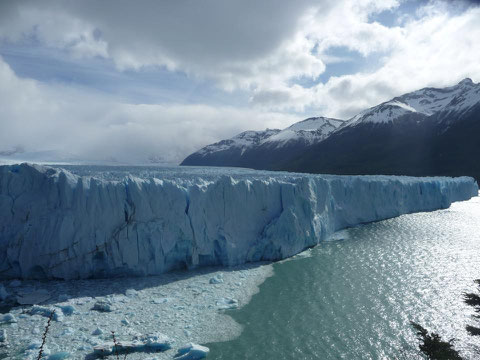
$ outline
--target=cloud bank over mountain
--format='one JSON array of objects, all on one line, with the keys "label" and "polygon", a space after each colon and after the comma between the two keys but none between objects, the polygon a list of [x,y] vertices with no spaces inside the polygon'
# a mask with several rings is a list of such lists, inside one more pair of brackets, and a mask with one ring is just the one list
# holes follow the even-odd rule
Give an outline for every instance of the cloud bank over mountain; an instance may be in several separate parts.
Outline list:
[{"label": "cloud bank over mountain", "polygon": [[[414,1],[407,0],[357,1],[216,1],[135,2],[108,1],[44,1],[5,1],[0,4],[0,106],[4,110],[0,119],[2,152],[20,146],[30,151],[55,149],[98,160],[114,158],[135,163],[151,156],[175,163],[196,149],[248,129],[283,128],[307,116],[324,116],[347,118],[364,109],[400,94],[426,86],[445,87],[467,77],[480,82],[480,69],[477,60],[480,56],[480,9],[474,2]],[[69,77],[55,76],[55,67],[47,73],[41,63],[61,56],[64,65],[63,74],[76,74]],[[82,73],[73,72],[80,66],[87,70],[97,82],[87,84]],[[158,83],[152,79],[146,87],[145,77],[153,78],[160,73]],[[157,98],[157,90],[165,96]]]}]

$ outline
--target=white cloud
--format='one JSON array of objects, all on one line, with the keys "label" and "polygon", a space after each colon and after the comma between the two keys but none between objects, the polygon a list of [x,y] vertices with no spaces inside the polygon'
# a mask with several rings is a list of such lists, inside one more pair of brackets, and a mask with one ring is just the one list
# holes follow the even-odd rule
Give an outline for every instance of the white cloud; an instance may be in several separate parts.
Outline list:
[{"label": "white cloud", "polygon": [[[45,84],[17,77],[4,61],[0,59],[0,106],[2,110],[0,144],[7,149],[21,144],[27,149],[66,149],[86,157],[114,157],[131,161],[151,155],[176,161],[202,146],[245,130],[287,126],[300,117],[287,113],[292,111],[345,118],[397,95],[426,86],[448,86],[468,76],[480,82],[480,42],[480,7],[461,8],[454,14],[444,2],[432,1],[411,16],[402,18],[398,25],[390,28],[369,20],[371,15],[386,11],[394,11],[402,0],[316,1],[312,0],[178,1],[80,1],[63,2],[45,1],[0,1],[0,41],[14,43],[34,41],[44,46],[66,50],[76,57],[102,57],[113,61],[119,69],[140,69],[145,66],[158,66],[214,81],[225,90],[244,89],[250,96],[251,109],[196,104],[132,105],[108,97],[56,84]],[[375,66],[364,72],[338,76],[309,87],[301,85],[299,79],[314,80],[325,71],[325,64],[346,60],[328,54],[331,47],[342,47],[375,61]]]},{"label": "white cloud", "polygon": [[[252,97],[252,104],[264,103],[264,108],[282,110],[294,109],[298,111],[306,107],[314,108],[322,115],[344,118],[352,116],[364,109],[404,93],[428,86],[444,87],[452,85],[469,76],[476,82],[480,81],[480,68],[477,60],[480,56],[480,21],[480,7],[473,7],[456,14],[449,13],[444,3],[429,3],[426,8],[419,12],[420,18],[410,18],[403,27],[383,28],[384,45],[378,39],[382,38],[381,32],[371,38],[349,37],[344,33],[336,40],[330,40],[336,36],[326,37],[324,41],[334,44],[343,42],[344,46],[362,53],[384,51],[378,68],[372,71],[333,77],[326,83],[307,88],[296,86],[284,86],[281,90],[282,98],[276,103],[266,95],[280,93],[279,89],[269,89],[257,90]],[[373,33],[382,25],[360,23],[352,27],[352,33],[367,25]]]},{"label": "white cloud", "polygon": [[[445,6],[440,2],[428,4],[418,15],[422,18],[419,25],[413,17],[403,22],[406,26],[389,28],[378,23],[369,21],[370,15],[398,8],[401,0],[347,0],[339,1],[301,0],[293,2],[288,0],[242,1],[228,0],[220,2],[213,0],[168,2],[148,0],[140,2],[106,0],[102,1],[60,2],[47,0],[40,3],[36,1],[2,2],[0,6],[0,37],[14,42],[33,36],[46,46],[64,48],[81,57],[99,56],[112,59],[119,69],[139,69],[145,66],[161,66],[173,71],[181,71],[196,77],[213,79],[225,90],[240,88],[252,91],[253,103],[266,107],[273,99],[265,93],[288,94],[291,101],[276,104],[282,109],[301,109],[315,101],[315,95],[304,96],[320,89],[305,90],[294,85],[297,78],[315,79],[325,71],[325,62],[331,61],[331,56],[323,54],[331,47],[345,47],[364,56],[381,52],[389,59],[410,44],[412,35],[425,20],[435,16],[439,17]],[[301,102],[293,104],[299,97]]]},{"label": "white cloud", "polygon": [[60,6],[53,6],[49,7],[46,2],[45,4],[23,2],[5,1],[0,4],[0,37],[7,41],[16,42],[26,41],[33,38],[48,47],[66,48],[71,51],[73,55],[90,57],[95,56],[107,57],[107,43],[96,36],[96,28],[91,24],[71,14]]},{"label": "white cloud", "polygon": [[386,28],[378,24],[367,24],[368,15],[397,6],[398,0],[327,1],[323,0],[265,0],[261,1],[251,0],[158,1],[146,0],[139,2],[106,0],[102,1],[88,1],[62,2],[47,0],[40,2],[31,0],[21,2],[7,1],[0,4],[0,38],[17,41],[33,36],[46,46],[64,48],[79,56],[99,56],[112,59],[119,69],[139,69],[145,66],[163,66],[170,70],[178,70],[194,76],[213,79],[224,89],[282,86],[291,80],[299,77],[316,78],[325,70],[321,55],[322,51],[331,46],[346,46],[363,54],[389,48],[396,37],[394,30],[389,38],[384,35]]},{"label": "white cloud", "polygon": [[[370,73],[361,73],[333,78],[325,85],[321,85],[314,89],[317,95],[317,99],[323,98],[323,104],[331,115],[342,116],[351,116],[360,110],[386,100],[392,97],[427,86],[443,87],[455,84],[466,77],[470,77],[476,82],[480,81],[480,68],[476,59],[480,58],[480,43],[476,40],[480,38],[480,8],[472,8],[467,11],[453,17],[446,12],[436,13],[408,23],[404,28],[402,37],[390,54],[385,57],[383,65],[377,70]],[[347,103],[351,108],[344,108]]]},{"label": "white cloud", "polygon": [[356,51],[365,56],[373,52],[388,51],[392,49],[401,36],[401,30],[399,27],[389,28],[376,22],[369,22],[369,16],[384,11],[393,9],[399,5],[399,1],[377,1],[364,0],[360,1],[344,1],[338,2],[336,7],[326,16],[319,15],[311,20],[306,35],[312,38],[317,42],[318,50],[321,53],[327,50],[331,46],[337,47],[344,46],[351,50]]},{"label": "white cloud", "polygon": [[2,113],[0,120],[0,152],[21,146],[27,151],[57,150],[61,152],[73,154],[89,160],[104,160],[113,158],[123,162],[145,162],[152,156],[168,162],[178,163],[190,153],[209,143],[232,136],[246,129],[283,128],[301,119],[293,115],[227,107],[215,107],[204,105],[136,105],[117,102],[107,97],[67,88],[42,84],[35,81],[17,77],[8,65],[0,57],[0,106]]},{"label": "white cloud", "polygon": [[289,0],[251,0],[157,1],[145,0],[141,2],[104,0],[100,1],[62,2],[45,0],[41,2],[31,1],[16,2],[10,1],[0,3],[0,38],[16,41],[33,36],[45,45],[68,49],[78,55],[106,57],[112,59],[119,69],[139,69],[144,66],[163,66],[170,70],[177,70],[195,76],[215,79],[224,88],[248,87],[263,82],[275,83],[296,76],[317,76],[325,69],[321,60],[310,51],[315,44],[304,37],[296,36],[313,9],[321,9],[328,12],[331,5],[329,1],[300,0],[293,2]]}]

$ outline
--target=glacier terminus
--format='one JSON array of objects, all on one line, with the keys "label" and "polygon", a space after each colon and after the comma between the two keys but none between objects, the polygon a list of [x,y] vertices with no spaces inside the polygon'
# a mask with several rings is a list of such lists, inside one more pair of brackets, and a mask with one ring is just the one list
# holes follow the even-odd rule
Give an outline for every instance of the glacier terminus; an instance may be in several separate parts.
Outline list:
[{"label": "glacier terminus", "polygon": [[349,176],[317,175],[222,168],[157,168],[153,170],[132,167],[124,172],[73,166],[65,168],[25,164],[0,166],[0,278],[45,279],[77,279],[103,277],[157,275],[171,270],[215,265],[232,266],[249,262],[277,260],[292,256],[319,243],[338,230],[364,223],[381,220],[409,213],[448,208],[452,202],[470,199],[478,194],[478,186],[473,178],[382,176]]}]

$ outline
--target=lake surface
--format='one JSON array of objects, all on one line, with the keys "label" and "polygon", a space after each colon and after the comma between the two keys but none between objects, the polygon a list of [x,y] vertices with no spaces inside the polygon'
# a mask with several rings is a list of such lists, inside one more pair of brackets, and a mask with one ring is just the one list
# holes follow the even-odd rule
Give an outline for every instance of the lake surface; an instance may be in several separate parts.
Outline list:
[{"label": "lake surface", "polygon": [[457,338],[456,347],[466,359],[480,358],[480,339],[469,336],[465,330],[467,324],[475,324],[472,309],[462,302],[462,292],[475,290],[474,279],[480,278],[480,199],[476,197],[469,201],[453,204],[450,209],[427,213],[411,214],[346,230],[336,234],[335,240],[325,242],[295,259],[274,264],[275,275],[266,280],[247,306],[227,313],[245,328],[239,337],[227,342],[207,344],[211,350],[208,359],[419,359],[418,343],[409,321],[416,321],[430,330],[438,332],[444,339]]}]

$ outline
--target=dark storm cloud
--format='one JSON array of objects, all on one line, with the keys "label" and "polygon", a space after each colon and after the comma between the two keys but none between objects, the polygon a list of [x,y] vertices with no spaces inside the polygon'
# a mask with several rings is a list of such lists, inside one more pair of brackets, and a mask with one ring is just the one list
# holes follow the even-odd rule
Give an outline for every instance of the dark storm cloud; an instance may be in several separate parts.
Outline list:
[{"label": "dark storm cloud", "polygon": [[[318,6],[322,2],[306,0],[246,0],[242,1],[230,0],[207,0],[157,1],[153,0],[133,1],[95,0],[71,1],[3,1],[0,5],[0,17],[13,19],[32,10],[37,17],[38,24],[31,24],[41,30],[52,14],[61,15],[90,26],[84,30],[75,28],[73,31],[91,32],[92,40],[104,40],[108,45],[108,51],[121,65],[154,64],[163,58],[165,65],[175,66],[180,64],[188,68],[221,64],[234,68],[236,63],[262,58],[281,45],[283,41],[294,33],[303,14],[314,4]],[[64,30],[60,23],[57,32],[72,32],[72,28]]]},{"label": "dark storm cloud", "polygon": [[149,47],[155,46],[170,55],[201,62],[216,61],[233,61],[237,59],[245,60],[262,57],[280,44],[298,24],[299,17],[311,4],[306,0],[293,1],[265,0],[260,1],[254,0],[239,1],[227,0],[220,1],[214,0],[159,1],[151,0],[137,2],[122,0],[120,1],[73,1],[69,3],[68,10],[96,25],[112,47],[120,49],[129,47],[145,51],[144,46]]}]

